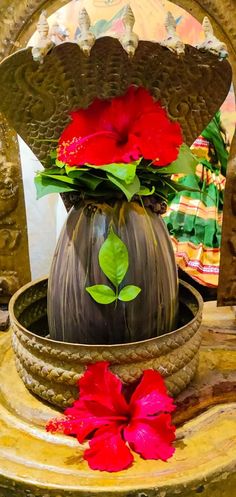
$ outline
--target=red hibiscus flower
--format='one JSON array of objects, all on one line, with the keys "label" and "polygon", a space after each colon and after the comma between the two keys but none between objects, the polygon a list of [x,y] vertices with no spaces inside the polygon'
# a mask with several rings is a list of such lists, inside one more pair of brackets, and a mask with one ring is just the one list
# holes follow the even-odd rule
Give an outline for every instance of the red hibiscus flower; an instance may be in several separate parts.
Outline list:
[{"label": "red hibiscus flower", "polygon": [[66,128],[59,139],[58,154],[58,159],[70,166],[80,166],[86,163],[93,165],[102,165],[114,163],[129,163],[142,157],[151,161],[156,166],[165,166],[177,159],[179,147],[183,143],[180,125],[170,120],[159,102],[155,102],[153,98],[147,90],[141,87],[137,88],[132,85],[123,96],[114,98],[110,100],[103,100],[97,99],[86,109],[79,110],[71,113],[72,122]]},{"label": "red hibiscus flower", "polygon": [[142,378],[128,402],[122,393],[122,382],[108,369],[109,363],[101,362],[93,365],[89,365],[84,375],[79,381],[80,398],[74,402],[73,406],[65,411],[66,418],[51,420],[47,425],[47,431],[54,432],[58,431],[68,435],[76,436],[79,442],[83,443],[86,438],[90,439],[89,448],[85,450],[84,457],[87,461],[91,469],[112,472],[127,468],[133,463],[133,455],[131,450],[136,452],[146,459],[160,459],[165,461],[173,455],[174,451],[172,443],[175,438],[175,428],[171,423],[171,417],[169,413],[174,410],[173,399],[168,396],[164,382],[160,374],[152,370],[144,371]]}]

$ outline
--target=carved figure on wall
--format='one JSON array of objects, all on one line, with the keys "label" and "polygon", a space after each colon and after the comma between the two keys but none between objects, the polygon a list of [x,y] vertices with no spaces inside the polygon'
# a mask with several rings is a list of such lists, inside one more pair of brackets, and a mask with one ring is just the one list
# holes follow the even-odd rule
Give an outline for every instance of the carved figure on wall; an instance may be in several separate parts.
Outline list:
[{"label": "carved figure on wall", "polygon": [[[5,163],[4,156],[0,154],[0,168],[1,166],[0,173],[0,226],[1,224],[1,219],[7,216],[16,209],[18,202],[19,189],[18,185],[15,181],[16,173],[16,167],[9,163]],[[8,219],[4,222],[14,222]]]},{"label": "carved figure on wall", "polygon": [[8,299],[16,292],[19,287],[19,280],[15,271],[2,270],[0,276],[0,304],[5,302],[5,298],[8,297]]}]

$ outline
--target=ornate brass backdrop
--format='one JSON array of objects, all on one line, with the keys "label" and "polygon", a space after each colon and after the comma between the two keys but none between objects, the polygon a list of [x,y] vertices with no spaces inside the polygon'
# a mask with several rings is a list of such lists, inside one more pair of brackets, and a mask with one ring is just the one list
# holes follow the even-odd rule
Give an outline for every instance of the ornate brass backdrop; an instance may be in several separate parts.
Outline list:
[{"label": "ornate brass backdrop", "polygon": [[185,142],[190,146],[212,118],[228,94],[232,77],[231,68],[227,60],[221,60],[209,52],[202,52],[191,46],[185,46],[185,53],[179,57],[165,47],[146,41],[140,41],[134,56],[130,60],[119,41],[108,36],[97,40],[88,58],[75,43],[63,43],[53,49],[44,59],[43,64],[33,61],[30,48],[18,52],[10,57],[0,65],[0,84],[2,96],[0,108],[9,121],[41,161],[45,161],[52,147],[52,143],[44,140],[56,140],[68,123],[70,110],[86,107],[96,98],[109,98],[124,93],[132,83],[147,87],[156,99],[162,102],[172,119],[178,120],[182,128]]},{"label": "ornate brass backdrop", "polygon": [[[1,340],[1,423],[4,427],[5,448],[1,454],[1,467],[4,475],[0,475],[0,497],[33,497],[92,496],[98,495],[97,489],[107,485],[108,491],[100,492],[103,496],[116,495],[118,490],[122,496],[134,495],[169,496],[175,491],[189,497],[202,492],[209,497],[213,492],[219,495],[233,495],[235,487],[235,450],[232,435],[235,430],[234,404],[212,408],[206,413],[187,424],[186,431],[184,427],[180,429],[178,439],[181,454],[170,474],[170,479],[164,488],[163,478],[167,477],[163,465],[154,465],[148,476],[156,473],[154,487],[148,481],[149,489],[141,492],[145,472],[141,464],[131,475],[133,490],[123,490],[121,478],[116,475],[113,490],[111,479],[104,481],[104,476],[98,475],[99,481],[95,480],[94,473],[90,481],[84,466],[78,472],[77,461],[81,454],[79,447],[75,458],[75,447],[72,440],[67,441],[64,447],[59,439],[53,438],[52,448],[44,431],[45,420],[55,414],[45,405],[40,403],[26,391],[15,370],[8,335],[2,335]],[[0,131],[0,299],[5,302],[16,289],[30,279],[24,200],[21,177],[19,152],[15,133],[1,117]],[[0,0],[0,58],[5,57],[19,48],[24,46],[33,32],[41,10],[46,7],[49,15],[68,0]],[[220,279],[219,300],[220,304],[235,304],[236,298],[236,135],[232,145],[225,201],[221,275]],[[176,0],[175,3],[186,9],[201,22],[205,14],[209,16],[219,38],[227,43],[231,65],[236,76],[236,39],[235,20],[236,0]],[[229,369],[235,370],[235,357],[229,350],[232,343],[226,343],[225,350],[218,338],[213,337],[214,346],[212,351],[207,341],[209,337],[208,329],[215,327],[216,321],[210,325],[208,321],[205,346],[202,351],[201,370],[203,381],[208,381],[207,367],[211,376],[216,363],[220,365],[222,360],[222,377],[226,383],[222,382],[223,394],[217,389],[207,387],[208,395],[218,395],[217,402],[224,402],[227,394],[232,395],[226,374]],[[202,485],[202,465],[206,453],[208,470]],[[12,456],[16,478],[10,476],[8,464]],[[199,447],[203,448],[204,440],[210,440],[201,454],[201,461],[199,461]],[[61,466],[61,460],[66,461],[67,467],[66,473]],[[219,437],[218,444],[219,450],[216,450],[215,433]],[[187,485],[182,479],[183,470],[187,476]],[[204,392],[201,396],[203,404],[207,401]],[[82,484],[77,491],[79,477]],[[193,389],[193,398],[198,400]],[[38,486],[34,485],[35,480],[40,482]],[[137,479],[139,475],[142,480],[141,484]],[[183,438],[187,444],[183,445]],[[9,392],[13,393],[11,398]]]}]

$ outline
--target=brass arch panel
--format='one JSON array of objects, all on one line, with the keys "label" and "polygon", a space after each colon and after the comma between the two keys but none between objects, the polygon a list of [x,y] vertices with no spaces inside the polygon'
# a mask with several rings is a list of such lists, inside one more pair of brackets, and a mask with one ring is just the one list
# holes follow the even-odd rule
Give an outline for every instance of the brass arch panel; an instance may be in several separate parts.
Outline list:
[{"label": "brass arch panel", "polygon": [[[0,247],[0,299],[5,302],[15,287],[20,286],[30,279],[28,250],[27,245],[26,223],[20,166],[19,152],[14,131],[10,129],[3,118],[1,118],[0,127],[0,141],[2,147],[0,153],[0,180],[4,188],[6,184],[6,167],[9,174],[11,173],[9,163],[14,166],[17,175],[12,173],[10,178],[14,183],[18,192],[18,198],[17,203],[13,205],[10,218],[21,233],[21,237],[18,241],[17,257],[15,252],[9,251],[7,258],[3,256]],[[43,0],[0,0],[0,60],[16,50],[24,46],[35,29],[35,24],[42,9],[46,8],[49,14],[66,4],[66,0],[47,1]],[[233,140],[231,151],[231,158],[228,169],[226,192],[225,196],[221,270],[219,292],[219,305],[236,304],[236,175],[234,171],[236,167],[236,134]],[[226,42],[229,50],[230,60],[233,70],[235,84],[236,82],[236,35],[235,22],[236,0],[175,0],[175,4],[183,8],[201,22],[205,14],[209,17],[217,35],[222,41]],[[0,223],[7,224],[9,216],[4,210]],[[11,239],[11,228],[8,238]]]},{"label": "brass arch panel", "polygon": [[[119,95],[128,89],[131,84],[137,84],[149,89],[155,99],[160,101],[167,110],[171,118],[178,121],[183,132],[184,142],[190,146],[210,121],[228,94],[232,79],[231,67],[227,60],[219,60],[217,56],[208,52],[202,52],[189,45],[185,47],[185,54],[180,57],[161,45],[147,41],[141,41],[131,61],[117,39],[106,36],[96,40],[89,58],[84,55],[76,43],[66,42],[55,47],[45,56],[43,65],[33,61],[31,48],[24,49],[10,56],[0,64],[0,80],[1,94],[0,109],[17,132],[30,147],[39,160],[44,164],[50,152],[51,142],[45,142],[45,133],[48,140],[57,140],[69,121],[69,112],[74,109],[87,107],[96,97],[104,99]],[[163,69],[163,60],[166,65]]]}]

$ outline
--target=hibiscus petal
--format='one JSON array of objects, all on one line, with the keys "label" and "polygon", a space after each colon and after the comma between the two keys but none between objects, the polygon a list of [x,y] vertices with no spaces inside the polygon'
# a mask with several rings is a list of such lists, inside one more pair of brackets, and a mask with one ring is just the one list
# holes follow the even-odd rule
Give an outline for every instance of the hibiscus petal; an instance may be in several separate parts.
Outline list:
[{"label": "hibiscus petal", "polygon": [[174,161],[177,157],[179,147],[182,143],[181,127],[169,119],[166,112],[145,88],[131,86],[124,95],[108,100],[97,99],[86,109],[81,109],[71,113],[72,121],[66,128],[59,139],[58,154],[58,159],[71,166],[88,164],[99,165],[122,162],[129,163],[142,156],[153,161],[154,165],[164,166]]},{"label": "hibiscus petal", "polygon": [[109,100],[102,100],[96,99],[87,109],[83,109],[71,113],[72,121],[63,132],[59,140],[58,153],[58,159],[66,163],[71,166],[87,163],[95,165],[124,162],[128,163],[139,158],[140,153],[137,147],[137,139],[129,139],[128,135],[128,131],[137,113],[137,106],[136,93],[138,89],[132,86],[125,95]]},{"label": "hibiscus petal", "polygon": [[182,134],[180,126],[177,122],[170,121],[164,109],[163,110],[158,102],[156,104],[156,111],[148,112],[141,115],[130,130],[130,134],[134,134],[137,138],[137,142],[142,155],[144,158],[153,160],[155,165],[163,166],[173,162],[177,158],[180,146],[183,142]]},{"label": "hibiscus petal", "polygon": [[65,416],[57,419],[53,419],[48,422],[46,426],[46,430],[55,433],[55,432],[62,433],[68,435],[76,436],[79,442],[81,443],[96,429],[109,424],[111,421],[103,417],[97,417],[92,415],[89,411],[85,410],[80,410],[73,408],[68,408],[65,412]]},{"label": "hibiscus petal", "polygon": [[124,137],[128,135],[128,131],[133,123],[135,119],[137,111],[137,87],[131,86],[126,93],[122,95],[111,100],[109,105],[104,112],[101,121],[102,128],[108,130],[113,130],[117,132],[120,138]]},{"label": "hibiscus petal", "polygon": [[110,103],[103,112],[100,123],[103,129],[116,131],[121,139],[125,137],[128,138],[129,131],[140,116],[148,112],[155,112],[156,108],[156,103],[150,93],[145,88],[132,85],[124,94],[111,100]]},{"label": "hibiscus petal", "polygon": [[117,152],[117,136],[111,132],[98,132],[82,138],[75,138],[71,141],[60,143],[58,149],[58,159],[64,162],[70,166],[81,165],[87,163],[95,165],[101,165],[114,162]]},{"label": "hibiscus petal", "polygon": [[140,454],[145,459],[160,459],[165,461],[171,457],[176,449],[171,445],[175,438],[175,427],[171,423],[171,416],[168,414],[162,414],[151,419],[132,421],[124,430],[124,438],[129,444],[132,450]]},{"label": "hibiscus petal", "polygon": [[124,144],[119,142],[119,136],[113,132],[103,131],[102,132],[98,132],[81,139],[74,138],[71,142],[64,142],[58,146],[58,159],[64,162],[70,166],[78,165],[82,165],[86,163],[93,165],[100,165],[123,162],[128,163],[138,159],[141,156],[137,146],[137,140],[131,136],[129,140],[124,142]]},{"label": "hibiscus petal", "polygon": [[56,420],[52,420],[47,427],[48,431],[56,432],[57,431],[69,435],[75,435],[81,443],[98,428],[110,425],[115,425],[119,428],[122,423],[126,422],[129,412],[129,408],[121,392],[122,386],[121,382],[108,368],[108,363],[104,362],[89,365],[83,376],[78,383],[80,391],[79,399],[74,402],[73,406],[66,409],[65,414],[66,417]]},{"label": "hibiscus petal", "polygon": [[109,370],[109,363],[105,362],[100,362],[89,365],[85,373],[78,383],[80,391],[80,399],[92,408],[92,405],[97,404],[96,408],[98,409],[102,406],[106,408],[108,413],[110,413],[116,416],[124,416],[129,412],[129,408],[125,399],[122,393],[122,383],[120,379]]},{"label": "hibiscus petal", "polygon": [[133,461],[133,455],[121,436],[121,427],[119,430],[115,424],[114,426],[112,426],[101,428],[96,432],[92,440],[89,442],[90,448],[85,451],[84,456],[88,463],[90,468],[94,470],[107,471],[111,472],[120,471],[129,467],[130,467]]},{"label": "hibiscus petal", "polygon": [[149,93],[149,91],[142,87],[137,88],[136,98],[136,102],[138,101],[138,107],[136,103],[136,117],[139,118],[139,116],[150,112],[156,112],[156,110],[160,108],[160,103],[154,100],[153,96]]},{"label": "hibiscus petal", "polygon": [[59,140],[59,145],[65,142],[71,142],[75,138],[82,138],[95,132],[100,130],[100,121],[101,117],[107,106],[109,106],[109,101],[97,99],[95,99],[89,107],[85,109],[80,109],[76,111],[71,112],[70,115],[72,120],[64,130]]},{"label": "hibiscus petal", "polygon": [[156,371],[152,370],[146,370],[143,374],[142,378],[139,384],[135,390],[131,398],[130,403],[133,418],[138,418],[156,414],[159,412],[171,412],[176,409],[173,403],[173,399],[167,394],[167,390],[163,379],[161,375]]}]

